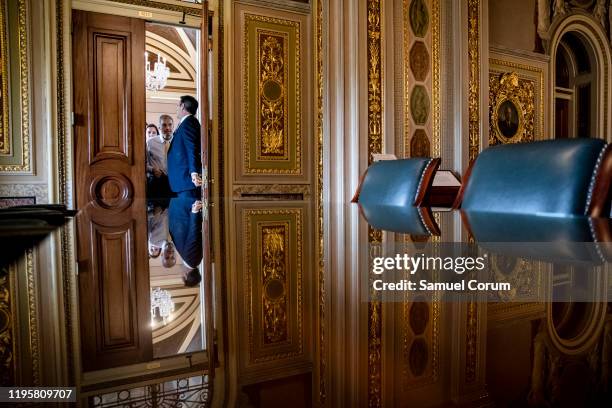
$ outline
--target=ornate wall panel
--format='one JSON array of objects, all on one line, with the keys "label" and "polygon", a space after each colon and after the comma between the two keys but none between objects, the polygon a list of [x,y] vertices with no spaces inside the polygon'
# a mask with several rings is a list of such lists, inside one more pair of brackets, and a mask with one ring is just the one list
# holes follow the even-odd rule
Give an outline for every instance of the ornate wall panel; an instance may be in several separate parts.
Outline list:
[{"label": "ornate wall panel", "polygon": [[[0,4],[0,20],[2,24],[0,38],[1,99],[0,104],[2,110],[0,121],[0,173],[31,173],[31,166],[30,104],[29,71],[29,57],[28,46],[29,42],[28,21],[28,4],[26,0],[13,1],[3,0]],[[17,22],[17,27],[8,27],[8,21]]]},{"label": "ornate wall panel", "polygon": [[480,151],[481,147],[480,134],[481,129],[480,102],[480,66],[481,62],[480,53],[480,28],[481,24],[480,19],[480,0],[468,0],[467,26],[468,30],[468,68],[469,72],[468,87],[468,156],[470,161],[474,160]]},{"label": "ornate wall panel", "polygon": [[257,381],[266,378],[266,370],[278,373],[310,365],[310,333],[311,314],[304,301],[310,291],[312,277],[309,259],[305,255],[310,250],[308,221],[310,213],[306,204],[297,202],[260,203],[246,202],[236,205],[236,217],[240,239],[244,244],[239,250],[240,267],[239,298],[239,319],[241,346],[240,363],[243,381],[248,382],[255,372]]},{"label": "ornate wall panel", "polygon": [[307,61],[303,37],[305,33],[305,22],[302,16],[290,14],[285,18],[266,16],[252,13],[250,10],[242,14],[241,27],[241,45],[236,52],[241,65],[240,82],[241,86],[241,142],[237,152],[236,173],[240,183],[280,176],[286,180],[305,181],[309,178],[310,141],[306,119],[311,110],[304,100],[306,95],[305,84],[311,81],[304,66]]},{"label": "ornate wall panel", "polygon": [[34,274],[34,251],[28,250],[20,260],[6,267],[0,268],[0,385],[6,386],[13,385],[40,385],[40,367],[39,334],[37,283]]},{"label": "ornate wall panel", "polygon": [[544,130],[547,119],[545,115],[545,95],[544,90],[546,63],[538,59],[528,60],[506,53],[505,54],[492,52],[489,65],[489,145],[524,142],[548,138]]},{"label": "ornate wall panel", "polygon": [[400,146],[404,157],[440,157],[440,63],[439,59],[440,51],[440,0],[402,0],[402,70],[404,95],[403,106],[403,141]]}]

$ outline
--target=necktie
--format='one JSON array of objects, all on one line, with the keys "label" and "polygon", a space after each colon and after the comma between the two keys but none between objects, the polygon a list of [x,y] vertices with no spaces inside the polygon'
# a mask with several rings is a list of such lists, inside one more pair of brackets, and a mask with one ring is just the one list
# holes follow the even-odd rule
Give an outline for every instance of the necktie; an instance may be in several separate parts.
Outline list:
[{"label": "necktie", "polygon": [[170,144],[168,140],[164,141],[164,150],[166,155],[167,155],[169,148]]}]

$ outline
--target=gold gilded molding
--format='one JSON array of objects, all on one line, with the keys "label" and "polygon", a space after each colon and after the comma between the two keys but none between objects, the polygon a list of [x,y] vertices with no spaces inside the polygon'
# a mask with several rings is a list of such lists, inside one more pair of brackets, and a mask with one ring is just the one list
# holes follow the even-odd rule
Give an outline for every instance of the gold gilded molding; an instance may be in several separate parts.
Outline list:
[{"label": "gold gilded molding", "polygon": [[158,9],[162,10],[173,11],[178,12],[197,17],[201,17],[202,13],[202,8],[195,4],[192,6],[185,4],[186,5],[171,4],[159,1],[149,0],[109,0],[113,2],[133,5],[146,7]]},{"label": "gold gilded molding", "polygon": [[326,380],[326,327],[326,302],[324,256],[324,223],[323,200],[323,96],[324,89],[323,66],[323,0],[316,0],[315,40],[316,76],[317,95],[316,104],[317,117],[316,122],[316,175],[315,179],[316,185],[316,212],[317,226],[316,241],[318,288],[318,323],[319,334],[318,338],[319,348],[318,352],[319,364],[319,404],[324,407],[327,395]]},{"label": "gold gilded molding", "polygon": [[16,275],[16,268],[10,267],[2,267],[0,270],[0,324],[0,356],[0,366],[3,370],[0,370],[0,385],[7,386],[15,384],[16,372],[16,363],[15,358],[16,354],[15,329],[14,310],[15,312],[15,300],[13,295],[15,292],[14,276]]},{"label": "gold gilded molding", "polygon": [[[26,0],[18,0],[18,25],[17,29],[18,35],[18,41],[19,91],[20,121],[21,151],[19,152],[10,148],[13,157],[17,157],[21,163],[15,164],[0,164],[0,172],[12,173],[31,172],[30,156],[31,154],[30,147],[31,143],[30,124],[30,103],[29,80],[28,39],[28,12]],[[8,65],[8,55],[4,54],[1,59],[6,59]],[[4,71],[1,76],[5,77]]]},{"label": "gold gilded molding", "polygon": [[432,157],[436,158],[441,156],[441,123],[440,116],[441,112],[440,97],[441,92],[440,49],[440,34],[441,30],[440,23],[440,0],[433,0],[431,9],[432,17],[432,51],[431,55],[432,61],[432,110],[433,127],[432,140]]},{"label": "gold gilded molding", "polygon": [[233,199],[247,199],[251,200],[258,199],[256,195],[263,195],[263,199],[270,199],[269,195],[302,195],[303,200],[311,197],[311,189],[310,185],[304,184],[252,184],[244,185],[234,184],[233,189]]},{"label": "gold gilded molding", "polygon": [[[381,25],[382,15],[381,0],[367,0],[367,50],[368,70],[367,75],[368,97],[368,164],[372,163],[373,154],[381,153],[383,148],[382,135],[382,114],[383,110],[382,79],[382,50],[381,43],[382,29]],[[380,301],[375,300],[368,302],[368,407],[381,407],[382,383],[381,339],[382,327],[382,306]],[[368,243],[380,243],[382,239],[382,232],[368,225]]]},{"label": "gold gilded molding", "polygon": [[[302,247],[303,243],[302,224],[302,208],[281,208],[279,209],[246,209],[242,211],[243,233],[245,244],[245,274],[246,290],[244,294],[249,333],[248,342],[250,364],[285,359],[301,355],[303,351]],[[295,304],[295,332],[289,331],[292,326],[290,306]],[[261,287],[261,298],[254,297],[255,286]],[[259,305],[262,311],[261,319],[254,314]],[[293,245],[295,245],[295,260],[291,259]],[[286,343],[292,344],[292,348],[286,351]],[[295,293],[291,287],[293,279],[295,283]],[[278,343],[282,343],[283,349],[276,348]],[[256,321],[261,321],[261,325],[256,327]],[[257,337],[257,332],[261,332],[261,338]],[[293,275],[291,269],[296,268]]]},{"label": "gold gilded molding", "polygon": [[287,305],[288,301],[287,290],[287,271],[288,267],[287,260],[288,255],[286,251],[289,246],[289,226],[287,222],[281,225],[267,226],[261,226],[261,264],[263,289],[262,294],[263,312],[263,343],[267,345],[286,341],[288,337]]},{"label": "gold gilded molding", "polygon": [[0,115],[0,154],[10,154],[11,150],[11,143],[9,123],[10,107],[8,88],[8,77],[9,73],[8,66],[8,39],[7,32],[8,28],[7,21],[7,5],[6,0],[0,0],[0,73],[1,77],[0,82],[1,89],[0,92],[0,106],[1,110]]},{"label": "gold gilded molding", "polygon": [[480,93],[480,0],[468,0],[468,67],[469,71],[468,92],[468,112],[469,160],[473,162],[480,150],[480,102],[479,104]]},{"label": "gold gilded molding", "polygon": [[245,14],[244,37],[244,94],[243,98],[244,122],[243,148],[244,154],[243,168],[246,174],[269,174],[302,175],[302,167],[300,49],[300,22],[251,14]]},{"label": "gold gilded molding", "polygon": [[533,79],[530,75],[526,74],[524,78],[534,80],[539,84],[537,91],[539,92],[539,98],[538,111],[539,119],[537,128],[538,132],[535,136],[536,139],[544,137],[544,125],[545,121],[544,112],[544,76],[543,69],[538,67],[522,64],[504,60],[491,58],[489,61],[490,67],[490,72],[495,72],[500,74],[508,71],[503,69],[508,67],[508,70],[519,70],[519,78],[523,78],[522,72],[533,73]]},{"label": "gold gilded molding", "polygon": [[367,5],[367,23],[368,41],[367,48],[368,70],[367,78],[368,82],[368,163],[372,162],[372,154],[381,153],[382,149],[382,112],[383,108],[382,97],[382,63],[381,40],[381,0],[368,0]]},{"label": "gold gilded molding", "polygon": [[285,63],[288,59],[287,42],[288,37],[286,34],[280,35],[263,30],[258,32],[258,46],[259,50],[258,59],[259,79],[258,102],[259,110],[258,123],[257,160],[288,160],[288,142],[287,138],[288,130],[286,122],[288,116],[287,91],[285,81],[288,71]]},{"label": "gold gilded molding", "polygon": [[465,372],[466,382],[470,383],[475,381],[477,377],[478,339],[478,304],[473,299],[467,303],[466,337],[466,350],[465,359],[466,357]]},{"label": "gold gilded molding", "polygon": [[28,313],[29,335],[29,348],[32,364],[32,381],[33,385],[40,385],[40,361],[39,344],[38,323],[37,292],[37,285],[34,276],[34,258],[33,249],[26,250],[25,261],[26,265],[27,285]]},{"label": "gold gilded molding", "polygon": [[536,103],[535,84],[533,80],[520,78],[516,72],[500,73],[489,73],[489,115],[490,121],[489,144],[491,146],[498,144],[527,142],[535,140],[535,107]]}]

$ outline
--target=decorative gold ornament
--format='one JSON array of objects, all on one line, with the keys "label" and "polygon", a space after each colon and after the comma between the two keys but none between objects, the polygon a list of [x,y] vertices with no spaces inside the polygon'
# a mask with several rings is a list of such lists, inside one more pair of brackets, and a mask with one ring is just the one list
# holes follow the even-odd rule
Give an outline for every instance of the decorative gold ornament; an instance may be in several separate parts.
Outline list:
[{"label": "decorative gold ornament", "polygon": [[480,105],[479,101],[480,95],[480,18],[479,14],[480,10],[480,0],[468,0],[468,66],[469,70],[468,93],[468,124],[469,146],[469,160],[473,162],[480,150]]},{"label": "decorative gold ornament", "polygon": [[[372,163],[373,154],[381,153],[383,148],[382,137],[382,113],[383,109],[382,96],[382,52],[381,41],[382,31],[381,27],[382,9],[380,0],[367,0],[367,49],[368,71],[367,75],[368,89],[368,163]],[[370,301],[368,306],[368,407],[381,407],[382,388],[381,373],[382,369],[381,354],[381,340],[382,324],[381,320],[382,308],[380,301]],[[382,232],[368,225],[368,243],[380,243],[382,239]]]},{"label": "decorative gold ornament", "polygon": [[490,122],[489,145],[533,141],[535,137],[535,112],[536,98],[534,81],[522,78],[515,72],[500,74],[490,73],[489,78],[489,114]]},{"label": "decorative gold ornament", "polygon": [[441,157],[441,152],[440,148],[441,140],[440,101],[440,85],[441,81],[440,66],[440,0],[433,0],[431,8],[432,18],[432,71],[432,118],[433,122],[432,145],[432,158]]},{"label": "decorative gold ornament", "polygon": [[14,385],[15,378],[15,356],[14,309],[14,303],[13,294],[15,293],[11,276],[15,276],[16,270],[12,267],[2,267],[0,270],[0,369],[0,385],[5,386]]},{"label": "decorative gold ornament", "polygon": [[317,221],[316,247],[317,257],[318,295],[318,327],[319,333],[318,340],[319,348],[317,353],[319,360],[319,404],[324,407],[327,395],[326,376],[326,364],[327,360],[326,349],[326,304],[324,252],[324,224],[323,201],[323,94],[324,81],[323,68],[323,0],[316,0],[315,38],[316,50],[315,54],[316,62],[316,85],[317,91],[316,110],[317,114],[316,125],[316,178],[316,208],[315,212]]},{"label": "decorative gold ornament", "polygon": [[300,51],[300,22],[251,14],[245,14],[244,36],[243,85],[243,111],[244,115],[243,142],[244,161],[243,168],[246,174],[269,174],[302,175],[302,165]]},{"label": "decorative gold ornament", "polygon": [[[303,354],[303,342],[302,255],[303,236],[302,227],[302,210],[298,208],[282,209],[247,209],[242,212],[243,221],[243,235],[245,242],[245,275],[246,289],[244,293],[249,330],[249,358],[250,364],[289,358]],[[253,313],[261,308],[261,338],[255,338],[255,322],[259,320]],[[277,347],[281,342],[284,349],[289,342],[292,346],[288,351],[280,351]],[[261,298],[254,297],[254,287],[261,287]],[[295,331],[290,333],[291,317],[295,318]],[[291,315],[290,305],[295,305],[295,316]],[[289,250],[295,245],[295,253]],[[295,287],[291,288],[291,281],[295,282]]]},{"label": "decorative gold ornament", "polygon": [[475,381],[477,377],[478,339],[478,305],[475,300],[470,300],[467,304],[466,336],[466,360],[465,370],[466,382],[470,383]]},{"label": "decorative gold ornament", "polygon": [[288,334],[287,305],[288,301],[286,292],[287,280],[287,264],[288,232],[289,226],[287,222],[282,225],[274,226],[265,226],[261,228],[262,250],[261,256],[262,262],[261,268],[263,275],[263,326],[264,344],[271,344],[286,341]]},{"label": "decorative gold ornament", "polygon": [[7,5],[6,0],[0,0],[0,7],[0,84],[1,88],[0,97],[0,106],[1,110],[0,115],[0,154],[10,154],[11,150],[11,143],[9,123],[10,109],[10,105],[8,89],[8,77],[9,73],[8,66],[9,57],[8,50],[8,38],[7,33],[8,29],[7,20]]},{"label": "decorative gold ornament", "polygon": [[311,195],[311,189],[310,185],[300,184],[249,184],[247,185],[234,185],[233,190],[233,197],[235,200],[246,199],[252,200],[257,199],[256,195],[263,195],[265,200],[270,198],[265,195],[275,195],[279,196],[286,195],[302,195],[302,199],[309,199]]},{"label": "decorative gold ornament", "polygon": [[[30,145],[31,138],[30,131],[30,101],[29,78],[28,37],[28,10],[26,0],[18,0],[18,44],[19,66],[19,91],[20,121],[19,125],[21,141],[21,152],[13,150],[9,145],[9,150],[13,156],[17,155],[19,162],[18,164],[0,164],[0,172],[12,173],[31,172]],[[3,61],[6,59],[8,65],[8,54],[3,53],[1,57]],[[2,72],[3,81],[8,76],[8,72]],[[7,143],[11,143],[10,136],[3,140]],[[5,113],[3,108],[3,121],[5,114],[10,114],[10,109]],[[14,125],[13,129],[18,129]]]},{"label": "decorative gold ornament", "polygon": [[287,142],[288,130],[285,121],[287,117],[287,92],[285,88],[285,78],[287,74],[287,68],[285,64],[287,57],[286,43],[288,35],[280,35],[269,32],[260,31],[258,41],[260,45],[259,54],[259,97],[258,106],[260,106],[259,125],[260,133],[257,155],[258,160],[265,160],[288,159]]}]

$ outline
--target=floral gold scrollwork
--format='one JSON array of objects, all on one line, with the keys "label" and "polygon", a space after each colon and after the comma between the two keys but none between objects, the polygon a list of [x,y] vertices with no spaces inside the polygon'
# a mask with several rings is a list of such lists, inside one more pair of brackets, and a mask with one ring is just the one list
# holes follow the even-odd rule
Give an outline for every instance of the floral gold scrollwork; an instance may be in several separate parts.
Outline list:
[{"label": "floral gold scrollwork", "polygon": [[14,323],[13,318],[10,279],[10,272],[8,267],[2,267],[0,270],[0,368],[0,385],[5,386],[13,384],[14,362],[14,349],[13,345],[14,341],[13,325]]},{"label": "floral gold scrollwork", "polygon": [[10,154],[11,148],[9,122],[10,108],[8,89],[8,73],[9,75],[8,64],[7,11],[6,0],[0,0],[0,7],[0,84],[1,88],[0,97],[0,116],[0,154]]},{"label": "floral gold scrollwork", "polygon": [[480,0],[468,0],[468,64],[469,70],[468,93],[468,118],[469,152],[469,161],[474,160],[480,151],[480,106],[479,102],[480,94],[480,22],[479,18],[480,8]]},{"label": "floral gold scrollwork", "polygon": [[263,300],[264,344],[271,344],[286,341],[288,334],[286,282],[287,278],[286,246],[288,224],[281,226],[268,226],[262,227],[262,261],[263,283]]},{"label": "floral gold scrollwork", "polygon": [[252,14],[245,14],[244,37],[243,74],[243,160],[242,167],[245,174],[266,174],[303,175],[302,156],[301,120],[301,45],[300,22]]},{"label": "floral gold scrollwork", "polygon": [[467,305],[466,337],[466,359],[465,372],[466,382],[470,383],[475,381],[477,376],[477,365],[478,331],[478,305],[474,300],[470,300]]},{"label": "floral gold scrollwork", "polygon": [[[13,131],[20,129],[16,133],[20,138],[20,143],[16,143],[15,139],[11,139],[8,129],[0,138],[4,140],[4,152],[0,151],[4,156],[0,165],[0,172],[31,172],[31,155],[30,114],[30,96],[28,49],[28,6],[26,0],[18,0],[17,4],[18,14],[17,41],[19,81],[18,85],[19,109],[19,115],[15,117],[19,126],[13,126]],[[9,53],[8,49],[3,49],[0,58],[3,64],[10,64]],[[10,119],[10,109],[5,110],[2,106],[2,121]],[[8,79],[8,69],[5,73],[3,65],[2,70],[2,82]],[[5,99],[2,95],[3,105],[5,100],[10,104],[8,93]],[[8,11],[9,3],[3,2],[7,7],[4,11]],[[15,149],[10,144],[15,144]],[[8,42],[9,37],[5,37]]]},{"label": "floral gold scrollwork", "polygon": [[536,97],[534,81],[520,78],[516,72],[497,74],[492,73],[489,78],[490,124],[489,145],[504,143],[514,143],[530,141],[534,141],[534,130]]},{"label": "floral gold scrollwork", "polygon": [[372,154],[380,153],[382,149],[382,94],[381,43],[381,7],[380,0],[369,0],[368,5],[367,20],[368,42],[367,54],[368,62],[368,137],[369,163],[372,159]]},{"label": "floral gold scrollwork", "polygon": [[285,36],[275,35],[265,32],[259,32],[259,38],[260,50],[259,69],[260,135],[258,158],[270,159],[279,158],[287,159],[287,132],[285,119],[287,115],[285,80],[286,74],[286,53]]},{"label": "floral gold scrollwork", "polygon": [[[382,13],[381,0],[367,0],[367,48],[368,70],[367,76],[368,86],[368,163],[372,162],[373,154],[380,153],[383,147],[382,138],[382,114],[383,110],[382,97],[382,66],[381,39],[382,31],[381,27]],[[369,301],[368,308],[368,405],[372,407],[381,407],[381,398],[382,388],[381,377],[382,365],[381,358],[382,306],[380,301]],[[373,243],[379,243],[383,240],[381,230],[376,230],[368,226],[368,242]]]},{"label": "floral gold scrollwork", "polygon": [[283,208],[281,209],[247,209],[243,211],[243,234],[246,252],[245,265],[245,302],[248,327],[249,363],[253,364],[297,357],[304,354],[303,346],[302,249],[302,210],[298,208]]}]

